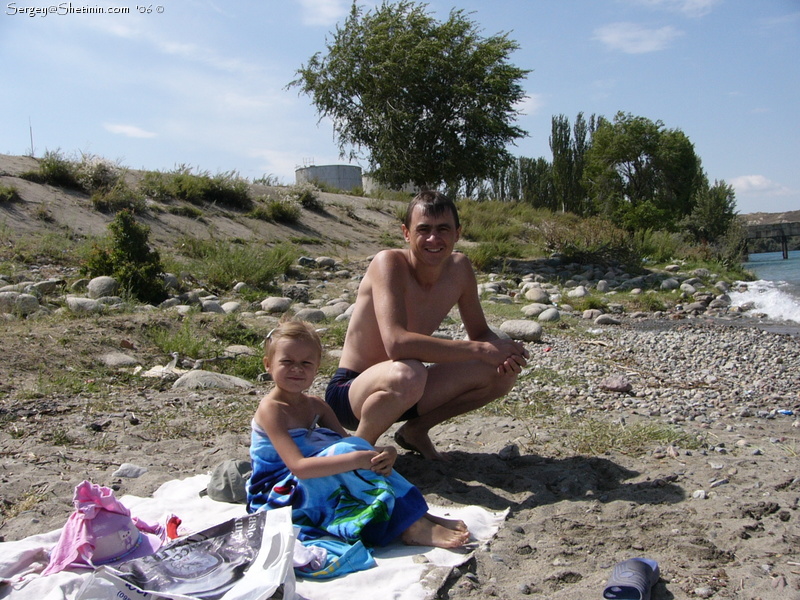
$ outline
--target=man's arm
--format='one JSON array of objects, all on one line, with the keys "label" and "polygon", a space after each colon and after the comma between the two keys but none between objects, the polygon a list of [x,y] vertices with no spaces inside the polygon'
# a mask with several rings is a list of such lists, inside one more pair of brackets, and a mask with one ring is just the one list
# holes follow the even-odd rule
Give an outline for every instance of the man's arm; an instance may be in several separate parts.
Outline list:
[{"label": "man's arm", "polygon": [[469,339],[490,343],[496,350],[495,354],[503,358],[499,363],[495,363],[499,374],[518,374],[527,363],[528,353],[523,344],[512,340],[500,338],[489,326],[486,320],[477,290],[477,282],[471,264],[464,258],[468,272],[465,276],[468,282],[458,303],[460,315]]},{"label": "man's arm", "polygon": [[[463,257],[456,261],[448,284],[457,287],[456,297],[470,340],[448,340],[414,332],[409,329],[409,318],[406,307],[406,297],[408,281],[408,269],[403,257],[398,253],[383,253],[371,265],[370,282],[372,298],[379,329],[387,355],[392,360],[415,359],[423,362],[438,363],[464,362],[472,360],[480,360],[505,371],[513,366],[508,361],[514,355],[520,357],[523,366],[526,352],[521,344],[507,340],[498,340],[486,323],[477,293],[476,281],[470,263]],[[428,307],[415,305],[416,310],[424,311]],[[521,366],[513,370],[519,373]],[[511,360],[514,365],[520,362]]]}]

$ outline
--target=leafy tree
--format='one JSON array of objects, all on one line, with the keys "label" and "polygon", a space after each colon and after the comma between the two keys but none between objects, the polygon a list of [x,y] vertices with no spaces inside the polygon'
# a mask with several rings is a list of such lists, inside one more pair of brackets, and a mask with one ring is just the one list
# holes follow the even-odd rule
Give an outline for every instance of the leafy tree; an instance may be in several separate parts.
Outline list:
[{"label": "leafy tree", "polygon": [[695,193],[702,180],[701,164],[688,137],[679,130],[667,130],[662,122],[619,112],[612,123],[601,119],[592,137],[591,145],[587,151],[583,179],[587,192],[593,200],[594,211],[630,229],[674,229],[681,218],[691,213]]},{"label": "leafy tree", "polygon": [[704,243],[716,243],[722,240],[729,232],[736,219],[736,205],[734,188],[723,181],[715,181],[714,186],[710,186],[705,178],[694,200],[694,206],[690,215],[681,222],[682,227],[693,235],[696,241]]},{"label": "leafy tree", "polygon": [[574,164],[571,131],[569,120],[565,115],[552,116],[551,133],[549,144],[553,156],[552,167],[552,178],[555,194],[558,204],[558,208],[562,211],[566,211],[571,207],[572,185]]},{"label": "leafy tree", "polygon": [[516,104],[525,97],[519,82],[529,72],[509,64],[509,54],[519,46],[503,33],[483,39],[477,26],[462,10],[452,10],[447,21],[439,22],[426,11],[426,5],[402,0],[396,3],[386,2],[367,12],[355,4],[343,26],[336,28],[331,41],[326,40],[327,56],[317,53],[297,71],[297,78],[288,85],[310,96],[321,117],[331,117],[342,156],[359,157],[365,154],[374,179],[396,188],[410,182],[423,187],[436,187],[443,183],[452,188],[467,182],[469,188],[497,171],[511,159],[505,145],[527,133],[513,124],[517,115]]},{"label": "leafy tree", "polygon": [[109,225],[110,239],[106,245],[95,244],[86,263],[83,267],[83,271],[93,277],[105,275],[114,277],[126,289],[139,300],[150,303],[158,303],[164,300],[167,296],[162,277],[163,269],[158,251],[150,248],[148,242],[150,228],[146,225],[137,223],[132,213],[128,210],[121,210]]}]

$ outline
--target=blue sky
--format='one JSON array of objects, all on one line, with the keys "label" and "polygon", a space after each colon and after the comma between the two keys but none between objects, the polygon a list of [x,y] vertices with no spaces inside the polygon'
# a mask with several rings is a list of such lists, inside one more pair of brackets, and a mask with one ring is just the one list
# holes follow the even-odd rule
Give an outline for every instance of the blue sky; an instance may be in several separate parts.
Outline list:
[{"label": "blue sky", "polygon": [[[342,164],[329,121],[319,121],[309,98],[284,88],[310,56],[325,49],[325,40],[350,9],[350,0],[171,0],[137,6],[153,10],[141,14],[129,0],[36,4],[23,0],[3,3],[0,24],[3,90],[0,94],[0,153],[21,155],[31,152],[31,130],[35,156],[57,149],[69,157],[97,155],[131,168],[168,170],[183,164],[214,173],[234,170],[248,179],[270,174],[284,183],[293,183],[295,168],[308,164]],[[800,0],[431,0],[427,9],[444,20],[452,7],[466,10],[487,36],[506,31],[520,45],[511,62],[531,71],[523,85],[528,96],[517,123],[530,134],[510,149],[514,155],[551,158],[548,142],[552,115],[563,114],[573,121],[579,112],[610,117],[622,110],[682,130],[692,141],[710,179],[734,184],[739,213],[800,211]],[[97,14],[97,7],[130,9],[129,14]]]}]

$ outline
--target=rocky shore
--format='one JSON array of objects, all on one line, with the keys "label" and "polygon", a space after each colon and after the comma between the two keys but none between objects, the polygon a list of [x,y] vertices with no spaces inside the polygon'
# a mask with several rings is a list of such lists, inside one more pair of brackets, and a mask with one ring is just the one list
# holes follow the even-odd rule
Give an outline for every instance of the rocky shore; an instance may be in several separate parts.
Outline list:
[{"label": "rocky shore", "polygon": [[[512,393],[483,410],[448,422],[432,433],[436,446],[450,453],[451,462],[435,463],[402,453],[396,468],[420,488],[431,504],[476,504],[492,510],[511,510],[497,538],[480,549],[437,590],[438,598],[574,599],[600,596],[614,563],[636,555],[658,560],[662,576],[652,600],[703,598],[756,600],[800,598],[800,420],[800,338],[795,330],[729,306],[725,294],[731,285],[706,272],[682,272],[680,267],[638,277],[613,270],[567,265],[552,259],[510,265],[480,285],[491,326],[527,342],[532,359]],[[62,526],[71,509],[72,488],[84,479],[116,488],[118,494],[151,495],[162,482],[208,471],[224,459],[247,457],[247,423],[268,382],[250,381],[245,388],[174,387],[177,373],[149,380],[133,373],[170,362],[144,335],[147,325],[165,319],[202,317],[208,327],[234,313],[242,327],[264,333],[285,310],[294,310],[323,328],[346,319],[362,266],[314,261],[299,265],[299,278],[282,283],[281,294],[255,303],[243,301],[236,289],[221,297],[197,287],[185,290],[177,277],[172,300],[160,308],[130,306],[112,288],[91,292],[100,284],[43,268],[0,286],[0,337],[5,359],[0,366],[1,535],[6,542]],[[666,291],[674,300],[660,310],[640,310],[634,299]],[[455,313],[436,335],[463,336]],[[579,309],[584,294],[604,298],[601,306]],[[70,371],[84,378],[78,387],[65,384]],[[110,365],[109,354],[126,355],[131,362]],[[313,388],[320,394],[328,379],[323,373]],[[194,364],[194,371],[213,371],[213,365]],[[333,362],[339,348],[328,347]],[[41,282],[56,281],[49,292]],[[77,304],[94,307],[79,313]]]}]

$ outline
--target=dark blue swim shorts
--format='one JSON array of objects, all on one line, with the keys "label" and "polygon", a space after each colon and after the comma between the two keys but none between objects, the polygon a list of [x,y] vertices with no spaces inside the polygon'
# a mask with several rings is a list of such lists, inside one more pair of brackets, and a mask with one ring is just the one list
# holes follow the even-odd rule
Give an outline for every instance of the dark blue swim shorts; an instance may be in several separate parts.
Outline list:
[{"label": "dark blue swim shorts", "polygon": [[[359,422],[352,410],[349,399],[349,389],[354,379],[361,374],[358,372],[343,368],[338,368],[329,382],[325,394],[325,401],[333,410],[343,427],[349,430],[353,430],[357,429]],[[417,407],[415,404],[405,412],[397,421],[404,421],[415,418],[419,416]]]}]

